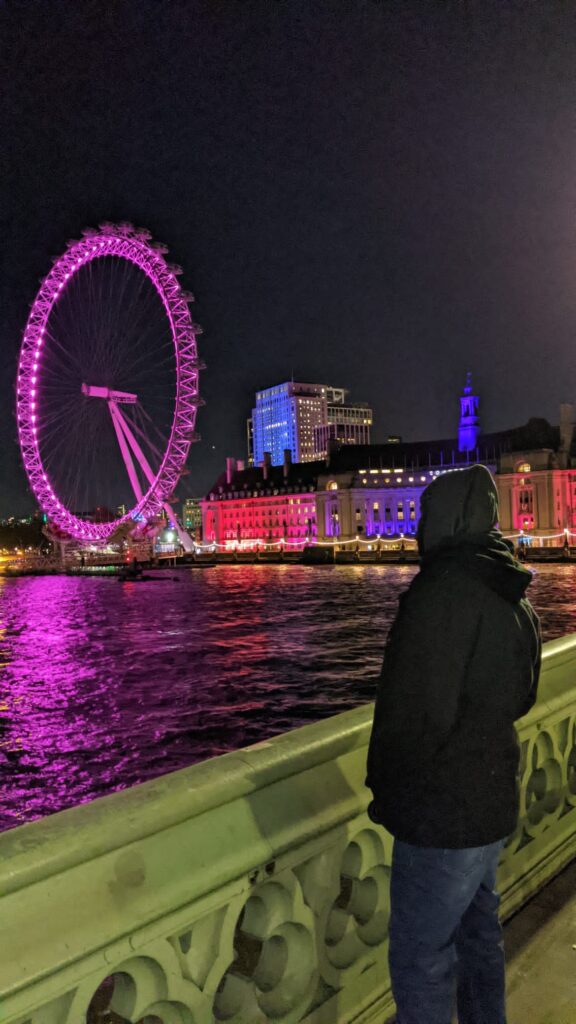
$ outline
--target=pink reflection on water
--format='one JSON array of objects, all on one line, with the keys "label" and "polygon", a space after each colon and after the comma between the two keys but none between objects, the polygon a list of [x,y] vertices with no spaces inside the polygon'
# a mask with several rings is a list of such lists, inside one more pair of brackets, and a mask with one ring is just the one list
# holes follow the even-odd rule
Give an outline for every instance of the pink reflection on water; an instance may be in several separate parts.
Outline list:
[{"label": "pink reflection on water", "polygon": [[[121,761],[112,756],[116,723],[122,714],[114,684],[113,660],[94,656],[99,646],[97,637],[98,615],[92,621],[89,636],[86,629],[86,621],[78,617],[78,593],[83,581],[62,577],[39,577],[18,581],[18,596],[12,607],[11,624],[4,625],[4,634],[16,639],[9,665],[9,685],[4,692],[10,711],[10,726],[3,740],[3,751],[8,755],[12,778],[8,805],[3,808],[9,819],[27,820],[69,804],[71,790],[78,797],[89,799],[93,781],[90,760],[98,758],[100,779],[119,789]],[[105,708],[100,704],[104,690],[106,694]],[[42,787],[37,786],[37,776],[42,776]],[[92,754],[89,758],[77,756],[83,752]],[[115,777],[111,777],[113,761]]]},{"label": "pink reflection on water", "polygon": [[[403,566],[354,566],[328,567],[241,565],[182,572],[177,582],[119,583],[115,580],[62,577],[0,578],[0,783],[2,790],[0,830],[71,806],[352,707],[373,698],[386,633],[395,613],[399,594],[409,583],[415,569]],[[576,630],[575,566],[550,566],[537,570],[532,595],[549,637]]]},{"label": "pink reflection on water", "polygon": [[[184,573],[177,582],[119,583],[115,580],[66,577],[34,577],[3,581],[4,668],[0,668],[1,699],[7,704],[2,771],[3,796],[0,826],[5,828],[167,772],[335,712],[370,697],[383,639],[382,630],[369,627],[373,650],[370,658],[366,645],[366,599],[343,601],[344,592],[367,584],[366,574],[340,573],[333,577],[334,596],[330,600],[316,573],[306,567],[240,566]],[[362,660],[352,665],[354,642],[362,646]],[[371,684],[362,690],[368,663]],[[401,576],[394,582],[397,590],[409,581]]]}]

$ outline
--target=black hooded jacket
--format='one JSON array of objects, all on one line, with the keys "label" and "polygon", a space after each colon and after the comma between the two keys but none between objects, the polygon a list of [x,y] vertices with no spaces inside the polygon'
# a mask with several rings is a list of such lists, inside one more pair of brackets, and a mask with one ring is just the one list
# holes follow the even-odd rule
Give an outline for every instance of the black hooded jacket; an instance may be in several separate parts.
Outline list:
[{"label": "black hooded jacket", "polygon": [[400,840],[419,846],[453,848],[485,845],[508,836],[516,826],[519,803],[518,781],[519,747],[514,722],[535,703],[541,651],[539,620],[524,595],[532,574],[518,563],[495,526],[498,514],[496,485],[486,467],[475,466],[438,477],[423,493],[418,537],[422,568],[400,600],[399,611],[388,640],[379,683],[369,750],[367,783],[374,795],[368,813]]}]

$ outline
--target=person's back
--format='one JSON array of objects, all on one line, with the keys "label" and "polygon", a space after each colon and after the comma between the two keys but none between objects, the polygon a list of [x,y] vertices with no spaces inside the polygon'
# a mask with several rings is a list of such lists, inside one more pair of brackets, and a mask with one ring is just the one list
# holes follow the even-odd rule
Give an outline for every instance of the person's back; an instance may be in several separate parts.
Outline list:
[{"label": "person's back", "polygon": [[[478,465],[437,478],[423,494],[419,530],[421,570],[404,596],[386,648],[369,751],[367,783],[373,792],[370,815],[394,834],[390,968],[400,1024],[449,1024],[457,957],[461,962],[458,1005],[461,1024],[504,1024],[504,979],[494,882],[498,853],[517,822],[519,747],[513,722],[535,703],[541,643],[538,620],[524,594],[532,575],[517,563],[497,529],[497,491],[487,469]],[[478,943],[474,935],[489,921],[491,938]],[[487,991],[472,999],[471,993],[485,974]],[[452,885],[465,872],[467,884],[457,897]],[[479,905],[489,906],[489,916],[479,916]],[[486,960],[494,961],[488,984]]]}]

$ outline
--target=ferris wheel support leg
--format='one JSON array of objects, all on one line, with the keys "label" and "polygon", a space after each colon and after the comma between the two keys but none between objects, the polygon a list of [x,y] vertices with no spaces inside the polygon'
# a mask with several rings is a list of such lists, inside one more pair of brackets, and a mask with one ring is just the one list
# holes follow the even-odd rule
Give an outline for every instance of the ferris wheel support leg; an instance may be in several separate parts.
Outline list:
[{"label": "ferris wheel support leg", "polygon": [[190,536],[182,527],[168,502],[164,502],[163,506],[168,515],[173,523],[181,545],[186,552],[189,553],[194,551],[194,544]]},{"label": "ferris wheel support leg", "polygon": [[[109,407],[118,437],[119,443],[125,460],[132,485],[139,501],[143,495],[137,492],[133,482],[139,487],[131,455],[126,445],[129,445],[150,484],[154,483],[155,475],[129,425],[116,404],[110,402]],[[169,503],[165,500],[163,507],[173,522],[180,542],[186,552],[194,551],[194,544],[187,532],[181,526]],[[126,448],[127,455],[123,454]],[[133,467],[131,473],[129,466]]]},{"label": "ferris wheel support leg", "polygon": [[138,502],[142,499],[142,493],[132,458],[123,429],[125,425],[123,418],[119,412],[115,403],[109,401],[108,406],[120,448],[133,491]]}]

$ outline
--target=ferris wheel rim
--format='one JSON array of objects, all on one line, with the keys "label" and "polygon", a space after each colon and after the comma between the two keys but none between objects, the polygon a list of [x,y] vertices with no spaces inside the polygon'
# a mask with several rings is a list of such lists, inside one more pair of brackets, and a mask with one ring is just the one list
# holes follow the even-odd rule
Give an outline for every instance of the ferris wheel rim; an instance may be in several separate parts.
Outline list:
[{"label": "ferris wheel rim", "polygon": [[[88,542],[106,542],[122,525],[156,516],[172,493],[184,468],[191,443],[196,439],[195,429],[196,415],[199,404],[198,377],[201,366],[197,356],[196,334],[199,330],[192,320],[188,306],[191,296],[182,290],[177,278],[180,268],[170,266],[165,259],[166,247],[152,241],[149,231],[126,225],[103,224],[99,229],[86,229],[82,239],[68,243],[68,248],[55,260],[51,270],[42,281],[33,303],[24,331],[20,352],[16,393],[16,409],[19,441],[25,470],[32,490],[43,512],[59,530],[73,539]],[[175,357],[175,380],[176,390],[171,428],[161,462],[154,479],[140,499],[124,514],[104,523],[96,523],[70,512],[60,500],[50,481],[42,460],[37,424],[36,395],[46,327],[51,313],[60,295],[78,271],[93,261],[108,256],[114,256],[132,263],[151,281],[162,303],[169,326]]]}]

